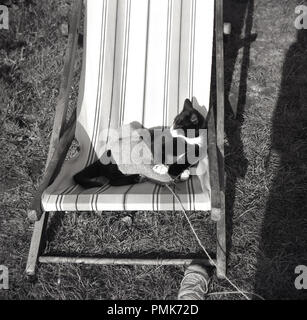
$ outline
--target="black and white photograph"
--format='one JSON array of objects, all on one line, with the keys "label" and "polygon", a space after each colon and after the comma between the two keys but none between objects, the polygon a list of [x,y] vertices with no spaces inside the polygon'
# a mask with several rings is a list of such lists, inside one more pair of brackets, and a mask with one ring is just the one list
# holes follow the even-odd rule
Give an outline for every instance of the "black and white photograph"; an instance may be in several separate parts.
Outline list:
[{"label": "black and white photograph", "polygon": [[173,315],[197,319],[212,301],[224,301],[307,300],[307,0],[0,0],[0,300],[107,300],[101,306],[101,315],[118,319],[123,317],[146,318]]}]

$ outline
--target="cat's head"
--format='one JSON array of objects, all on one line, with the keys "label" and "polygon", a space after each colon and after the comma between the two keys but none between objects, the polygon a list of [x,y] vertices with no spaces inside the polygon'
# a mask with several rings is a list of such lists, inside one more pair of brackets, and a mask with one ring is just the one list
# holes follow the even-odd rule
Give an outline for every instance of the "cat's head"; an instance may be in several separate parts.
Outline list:
[{"label": "cat's head", "polygon": [[180,114],[178,114],[175,118],[172,126],[170,130],[173,137],[177,137],[183,134],[187,137],[187,130],[195,130],[195,136],[196,138],[199,134],[199,130],[201,129],[205,129],[207,126],[205,117],[199,112],[194,108],[192,103],[189,99],[185,99],[184,105],[183,109]]}]

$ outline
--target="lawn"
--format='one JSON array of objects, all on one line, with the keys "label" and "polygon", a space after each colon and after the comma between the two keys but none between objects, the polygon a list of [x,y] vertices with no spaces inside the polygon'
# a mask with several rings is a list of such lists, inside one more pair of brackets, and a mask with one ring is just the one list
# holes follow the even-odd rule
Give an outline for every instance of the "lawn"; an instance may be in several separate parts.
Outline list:
[{"label": "lawn", "polygon": [[[225,139],[227,186],[226,194],[228,245],[228,277],[253,298],[257,300],[259,295],[266,299],[307,299],[307,292],[294,288],[295,267],[307,263],[307,40],[306,31],[297,31],[294,26],[295,7],[305,2],[300,0],[225,0],[225,20],[232,22],[233,32],[225,47],[226,61],[226,132]],[[24,273],[33,226],[27,219],[26,212],[43,171],[46,160],[67,37],[65,31],[71,1],[61,0],[1,0],[10,7],[10,30],[0,30],[0,247],[0,264],[9,267],[10,290],[0,292],[0,298],[7,299],[175,299],[184,271],[183,267],[117,267],[109,266],[41,265],[35,282],[29,282]],[[48,228],[47,251],[51,253],[135,253],[160,254],[171,253],[182,255],[191,252],[202,253],[181,212],[138,212],[127,220],[127,213],[107,212],[103,213],[74,213],[52,216]],[[214,251],[215,224],[203,212],[190,213],[191,221],[210,252]],[[207,299],[245,299],[239,293],[228,293],[234,290],[227,281],[218,280],[214,274]],[[75,103],[82,45],[80,45],[71,102]],[[230,103],[237,111],[237,118],[230,111]]]}]

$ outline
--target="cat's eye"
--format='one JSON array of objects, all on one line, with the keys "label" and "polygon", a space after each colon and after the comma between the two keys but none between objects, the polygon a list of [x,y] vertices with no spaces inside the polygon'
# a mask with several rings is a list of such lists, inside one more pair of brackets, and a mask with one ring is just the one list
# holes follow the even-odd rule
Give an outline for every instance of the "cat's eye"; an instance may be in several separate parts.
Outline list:
[{"label": "cat's eye", "polygon": [[191,119],[191,121],[193,124],[197,124],[198,122],[198,118],[196,114],[192,114]]}]

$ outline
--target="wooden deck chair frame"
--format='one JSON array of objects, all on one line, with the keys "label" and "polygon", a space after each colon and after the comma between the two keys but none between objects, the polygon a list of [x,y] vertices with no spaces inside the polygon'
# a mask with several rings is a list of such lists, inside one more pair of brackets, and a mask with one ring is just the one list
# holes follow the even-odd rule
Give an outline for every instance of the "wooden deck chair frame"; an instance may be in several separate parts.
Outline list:
[{"label": "wooden deck chair frame", "polygon": [[[82,0],[75,0],[72,4],[68,42],[64,63],[64,67],[58,101],[56,108],[54,123],[44,177],[33,199],[31,207],[28,211],[28,218],[35,223],[26,267],[26,274],[30,277],[35,275],[37,263],[74,263],[108,265],[187,265],[196,261],[192,259],[138,259],[84,258],[47,256],[43,255],[44,239],[49,213],[42,210],[41,205],[41,197],[44,190],[50,185],[57,175],[64,161],[74,137],[76,125],[76,111],[72,112],[70,119],[66,122],[70,90],[74,71],[74,65],[77,48],[82,8]],[[211,192],[211,218],[216,221],[217,231],[217,246],[215,263],[217,267],[217,276],[224,279],[226,275],[226,236],[224,163],[224,43],[223,0],[215,0],[215,25],[216,81],[216,113],[211,106],[209,112],[208,149]],[[205,257],[196,260],[206,265],[212,265],[209,259]],[[226,29],[230,27],[226,25]]]}]

